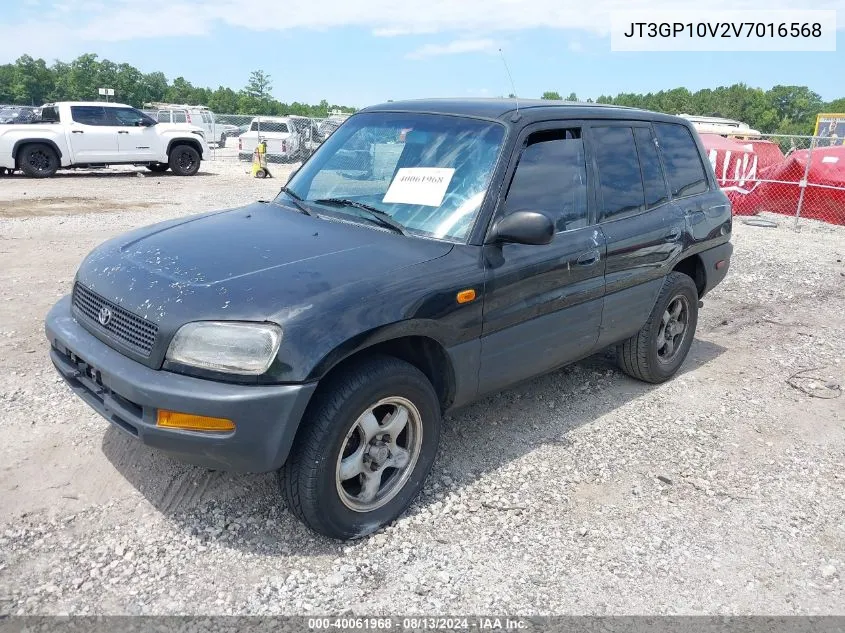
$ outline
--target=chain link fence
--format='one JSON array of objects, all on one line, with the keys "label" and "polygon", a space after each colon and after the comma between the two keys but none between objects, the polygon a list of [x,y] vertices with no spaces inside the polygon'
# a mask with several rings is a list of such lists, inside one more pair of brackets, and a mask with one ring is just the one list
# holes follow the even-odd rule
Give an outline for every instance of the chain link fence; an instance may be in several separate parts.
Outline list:
[{"label": "chain link fence", "polygon": [[794,217],[794,226],[798,227],[804,218],[845,226],[845,146],[840,139],[825,137],[782,135],[763,135],[750,139],[717,137],[709,134],[702,134],[702,139],[707,150],[719,184],[731,199],[735,215],[754,216],[764,212]]},{"label": "chain link fence", "polygon": [[211,160],[251,162],[257,145],[263,140],[267,145],[267,158],[268,162],[283,163],[298,162],[306,158],[339,127],[345,117],[334,117],[318,118],[293,115],[279,116],[261,116],[219,114],[215,116],[218,142],[211,144]]}]

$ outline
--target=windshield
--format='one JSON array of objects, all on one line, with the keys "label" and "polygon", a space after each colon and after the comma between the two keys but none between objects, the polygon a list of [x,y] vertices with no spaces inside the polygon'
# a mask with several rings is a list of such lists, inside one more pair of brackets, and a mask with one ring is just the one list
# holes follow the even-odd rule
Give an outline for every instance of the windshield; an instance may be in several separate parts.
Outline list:
[{"label": "windshield", "polygon": [[[389,215],[410,233],[455,241],[465,240],[483,200],[505,136],[505,127],[497,123],[467,118],[430,114],[374,113],[356,114],[334,132],[311,159],[291,179],[286,188],[306,202],[332,199],[350,200],[364,204]],[[333,205],[329,209],[359,215],[357,208]]]}]

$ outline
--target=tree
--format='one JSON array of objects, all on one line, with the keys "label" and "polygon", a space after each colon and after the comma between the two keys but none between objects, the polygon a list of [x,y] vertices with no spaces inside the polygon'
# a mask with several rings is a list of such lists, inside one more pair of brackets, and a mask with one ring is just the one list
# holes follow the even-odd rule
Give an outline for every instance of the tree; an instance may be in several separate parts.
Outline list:
[{"label": "tree", "polygon": [[45,101],[48,94],[52,91],[55,80],[43,59],[34,59],[28,55],[24,55],[17,59],[13,67],[10,92],[13,102],[32,105],[39,105]]},{"label": "tree", "polygon": [[546,100],[562,100],[561,96],[558,92],[554,91],[547,91],[542,94],[541,99]]},{"label": "tree", "polygon": [[805,86],[783,86],[779,85],[774,87],[766,93],[781,122],[806,123],[815,118],[815,114],[821,111],[823,104],[820,96]]},{"label": "tree", "polygon": [[572,91],[566,99],[566,101],[570,101],[575,102],[579,101],[578,97],[577,97],[576,93],[573,92]]},{"label": "tree", "polygon": [[261,70],[251,72],[245,91],[248,96],[256,98],[260,100],[265,100],[271,97],[270,93],[272,89],[271,76]]}]

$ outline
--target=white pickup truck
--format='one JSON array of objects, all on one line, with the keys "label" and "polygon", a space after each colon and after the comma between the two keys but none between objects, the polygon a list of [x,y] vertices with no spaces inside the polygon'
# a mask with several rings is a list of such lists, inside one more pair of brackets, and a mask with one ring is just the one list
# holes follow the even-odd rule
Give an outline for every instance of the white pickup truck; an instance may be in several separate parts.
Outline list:
[{"label": "white pickup truck", "polygon": [[270,162],[284,163],[305,159],[313,150],[307,146],[308,137],[304,133],[304,124],[299,120],[310,121],[302,117],[287,116],[283,117],[262,116],[253,119],[248,130],[238,137],[239,159],[243,161],[251,160],[255,149],[262,140],[266,142],[266,159]]},{"label": "white pickup truck", "polygon": [[155,172],[163,172],[169,169],[178,176],[196,175],[202,159],[208,155],[209,149],[203,131],[195,125],[174,123],[160,123],[137,109],[121,104],[97,102],[60,102],[43,105],[40,123],[0,126],[0,172],[19,170],[31,177],[51,177],[59,168],[88,167],[122,164],[142,165]]}]

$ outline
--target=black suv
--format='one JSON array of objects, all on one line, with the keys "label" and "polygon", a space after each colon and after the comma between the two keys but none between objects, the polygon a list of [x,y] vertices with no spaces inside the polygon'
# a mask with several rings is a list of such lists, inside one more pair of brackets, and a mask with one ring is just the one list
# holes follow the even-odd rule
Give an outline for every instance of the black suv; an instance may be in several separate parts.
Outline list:
[{"label": "black suv", "polygon": [[443,412],[615,345],[623,372],[656,384],[676,374],[693,341],[701,298],[725,277],[731,254],[731,207],[715,180],[696,132],[684,119],[635,109],[542,101],[486,100],[417,100],[372,106],[349,118],[291,178],[274,200],[160,223],[111,240],[94,250],[79,267],[71,294],[59,301],[45,321],[53,362],[75,392],[119,429],[148,445],[211,468],[253,472],[277,470],[289,509],[314,530],[339,539],[371,533],[401,514],[419,492],[435,457]]}]

